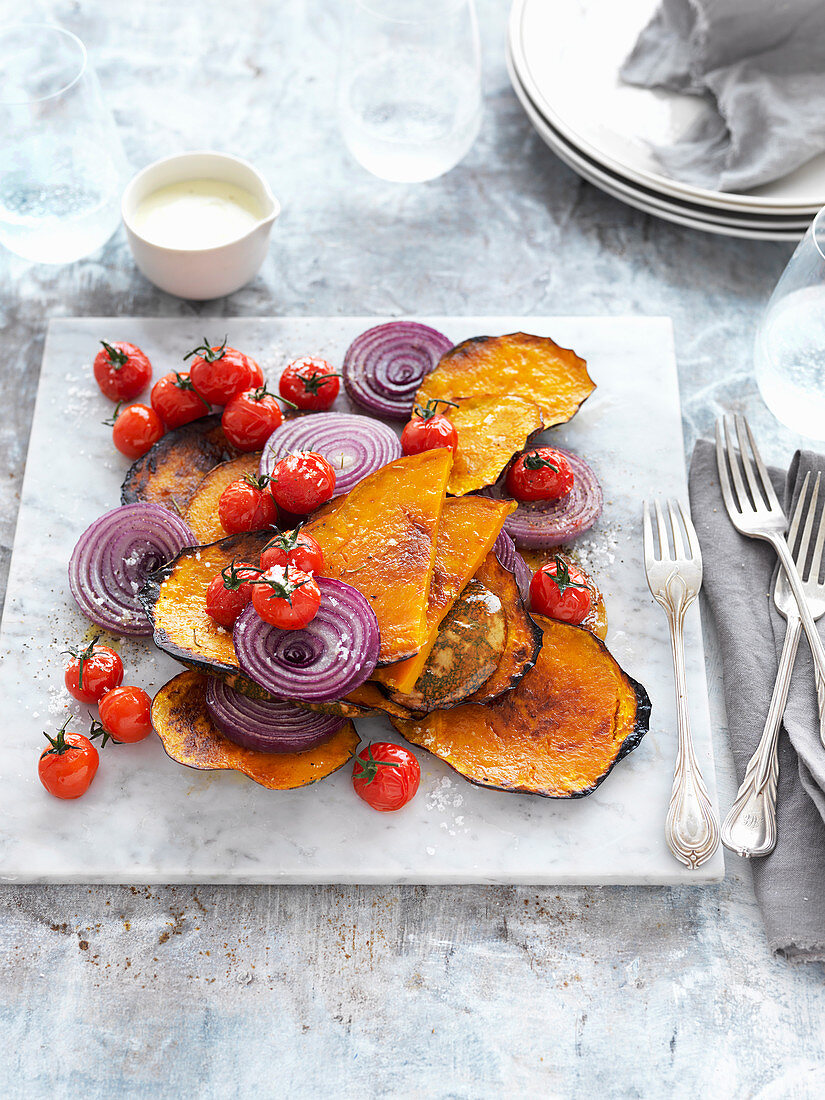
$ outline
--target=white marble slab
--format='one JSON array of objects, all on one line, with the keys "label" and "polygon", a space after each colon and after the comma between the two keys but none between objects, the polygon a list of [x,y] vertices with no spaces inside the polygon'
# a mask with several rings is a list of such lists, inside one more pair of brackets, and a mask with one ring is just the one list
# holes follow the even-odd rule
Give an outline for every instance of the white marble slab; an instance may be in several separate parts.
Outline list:
[{"label": "white marble slab", "polygon": [[[681,424],[671,326],[665,318],[423,318],[455,340],[522,329],[547,335],[585,355],[599,388],[570,426],[554,430],[552,437],[589,457],[605,487],[605,512],[598,526],[578,544],[581,557],[595,572],[606,596],[610,620],[609,646],[626,670],[645,684],[653,700],[652,731],[591,797],[565,802],[479,790],[422,751],[422,788],[412,804],[395,815],[377,815],[352,795],[349,767],[317,785],[295,792],[269,792],[233,772],[192,772],[167,759],[157,739],[104,751],[99,774],[86,797],[62,803],[46,795],[35,776],[43,729],[58,725],[67,709],[85,713],[62,689],[63,648],[86,634],[88,625],[67,592],[66,563],[78,534],[98,515],[116,504],[127,462],[112,450],[109,430],[101,425],[111,406],[98,392],[88,368],[100,338],[134,340],[148,352],[158,377],[204,336],[224,338],[256,355],[271,380],[288,360],[300,354],[321,354],[338,363],[349,341],[375,318],[317,318],[185,320],[87,319],[52,321],[45,349],[0,641],[0,694],[5,716],[0,813],[0,877],[6,881],[155,882],[669,883],[718,881],[725,872],[721,853],[695,873],[680,866],[665,847],[663,829],[676,743],[670,657],[664,616],[649,596],[642,571],[639,503],[647,494],[686,496]],[[687,618],[687,660],[697,750],[714,798],[715,783],[701,635],[695,608]],[[123,642],[128,681],[156,689],[180,668],[146,642]],[[363,738],[397,739],[389,724],[374,718],[358,724]]]}]

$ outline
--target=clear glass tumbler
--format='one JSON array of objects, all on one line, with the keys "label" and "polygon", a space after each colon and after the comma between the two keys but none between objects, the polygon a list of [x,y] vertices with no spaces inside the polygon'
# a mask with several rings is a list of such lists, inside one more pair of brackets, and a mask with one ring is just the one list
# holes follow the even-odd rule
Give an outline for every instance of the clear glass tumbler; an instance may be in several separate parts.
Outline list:
[{"label": "clear glass tumbler", "polygon": [[104,103],[95,74],[88,66],[85,47],[74,34],[51,24],[22,24],[0,27],[0,242],[15,254],[40,263],[67,263],[94,252],[106,242],[119,225],[119,203],[127,166],[114,121]]},{"label": "clear glass tumbler", "polygon": [[338,117],[344,140],[355,158],[374,175],[390,181],[418,182],[436,178],[454,167],[470,149],[479,131],[482,110],[479,36],[473,0],[350,0],[347,8],[339,66],[338,93]]},{"label": "clear glass tumbler", "polygon": [[816,216],[786,267],[772,295],[758,328],[755,347],[755,368],[757,382],[766,405],[782,423],[799,433],[817,440],[825,439],[825,207]]}]

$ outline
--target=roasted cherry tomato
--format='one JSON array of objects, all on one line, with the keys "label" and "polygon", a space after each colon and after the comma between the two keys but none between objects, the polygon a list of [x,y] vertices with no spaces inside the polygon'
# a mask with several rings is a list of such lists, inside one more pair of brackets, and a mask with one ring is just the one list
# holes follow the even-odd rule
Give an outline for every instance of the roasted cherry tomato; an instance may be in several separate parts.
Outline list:
[{"label": "roasted cherry tomato", "polygon": [[224,490],[219,500],[218,511],[221,524],[228,534],[265,529],[275,524],[278,518],[278,509],[268,486],[268,479],[249,474],[244,477],[230,483]]},{"label": "roasted cherry tomato", "polygon": [[326,459],[317,453],[307,451],[294,453],[280,460],[271,474],[271,492],[278,506],[285,511],[295,515],[306,515],[333,497],[336,479],[334,469]]},{"label": "roasted cherry tomato", "polygon": [[211,408],[196,390],[189,372],[170,372],[162,377],[153,387],[151,393],[151,405],[169,429],[175,429],[209,413]]},{"label": "roasted cherry tomato", "polygon": [[108,646],[98,644],[95,637],[84,649],[71,649],[67,651],[73,658],[65,670],[64,682],[67,689],[74,698],[88,704],[97,703],[104,694],[121,684],[124,673],[124,667],[120,655]]},{"label": "roasted cherry tomato", "polygon": [[260,561],[261,569],[266,570],[274,566],[284,567],[288,564],[297,570],[315,575],[322,575],[324,567],[323,551],[317,541],[310,534],[305,534],[297,528],[291,531],[276,535],[267,543],[261,554]]},{"label": "roasted cherry tomato", "polygon": [[74,799],[83,795],[91,784],[99,765],[99,753],[89,738],[83,735],[66,731],[67,719],[54,738],[45,734],[50,744],[39,757],[38,774],[42,784],[51,795],[62,799]]},{"label": "roasted cherry tomato", "polygon": [[360,751],[354,762],[352,778],[354,788],[357,794],[374,809],[383,812],[398,810],[410,801],[417,792],[420,780],[420,768],[416,757],[404,747],[391,742],[376,742]]},{"label": "roasted cherry tomato", "polygon": [[318,358],[304,357],[291,362],[284,370],[280,378],[279,387],[281,395],[302,410],[320,411],[329,409],[338,395],[340,386],[339,376],[325,360]]},{"label": "roasted cherry tomato", "polygon": [[104,422],[113,425],[112,436],[114,447],[128,458],[135,459],[145,454],[166,433],[163,421],[154,409],[142,404],[133,404],[115,412],[114,419]]},{"label": "roasted cherry tomato", "polygon": [[455,403],[441,399],[430,399],[425,406],[415,405],[412,418],[404,427],[401,438],[402,451],[407,456],[443,447],[455,450],[458,444],[458,434],[456,429],[444,413],[438,411],[438,404],[457,407]]},{"label": "roasted cherry tomato", "polygon": [[229,441],[240,451],[247,452],[261,450],[271,434],[283,422],[283,415],[277,398],[262,386],[260,388],[248,390],[234,396],[226,406],[222,414],[221,423],[224,433]]},{"label": "roasted cherry tomato", "polygon": [[225,406],[238,394],[263,383],[262,372],[253,359],[236,349],[227,346],[225,339],[222,345],[211,346],[207,340],[186,355],[184,361],[192,357],[189,373],[196,390],[211,404]]},{"label": "roasted cherry tomato", "polygon": [[213,620],[226,629],[231,629],[238,617],[251,601],[253,590],[250,581],[259,578],[261,570],[247,563],[234,561],[213,578],[207,590],[206,599],[206,610]]},{"label": "roasted cherry tomato", "polygon": [[99,703],[100,721],[105,731],[115,740],[122,743],[134,743],[142,740],[152,731],[151,716],[151,698],[143,689],[133,686],[120,686],[106,693]]},{"label": "roasted cherry tomato", "polygon": [[116,342],[111,344],[101,340],[102,349],[95,357],[93,368],[95,378],[103,394],[108,398],[115,401],[129,401],[138,396],[147,386],[152,376],[152,368],[149,360],[139,347],[130,343]]},{"label": "roasted cherry tomato", "polygon": [[542,447],[520,456],[509,469],[506,480],[507,492],[516,499],[522,501],[555,501],[567,495],[573,487],[574,475],[567,458],[559,451],[550,447]]},{"label": "roasted cherry tomato", "polygon": [[317,584],[311,575],[295,570],[275,566],[264,573],[253,582],[252,604],[258,614],[265,622],[284,630],[302,629],[316,616],[320,602],[320,592]]},{"label": "roasted cherry tomato", "polygon": [[534,574],[530,587],[530,600],[532,609],[540,614],[578,626],[586,617],[591,609],[592,595],[583,573],[573,565],[569,566],[562,558],[556,556],[553,562],[545,564]]}]

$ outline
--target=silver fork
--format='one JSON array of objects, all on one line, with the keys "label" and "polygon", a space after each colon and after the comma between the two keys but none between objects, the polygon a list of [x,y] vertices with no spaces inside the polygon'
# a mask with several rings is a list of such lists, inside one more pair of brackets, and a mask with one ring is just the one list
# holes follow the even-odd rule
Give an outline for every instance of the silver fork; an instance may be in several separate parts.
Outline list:
[{"label": "silver fork", "polygon": [[668,515],[674,552],[671,557],[667,527],[660,504],[656,500],[655,507],[659,551],[656,555],[649,505],[645,502],[643,513],[645,569],[649,587],[654,598],[665,610],[670,630],[677,704],[678,747],[672,791],[665,827],[666,840],[675,857],[692,869],[707,861],[719,846],[719,824],[697,762],[692,739],[688,706],[683,634],[685,613],[698,594],[702,581],[702,562],[698,539],[689,517],[679,501],[675,502],[685,530],[688,546],[686,551],[673,503],[668,501]]},{"label": "silver fork", "polygon": [[[780,569],[774,588],[774,604],[788,622],[771,702],[760,742],[749,763],[735,801],[723,824],[722,841],[727,848],[746,858],[766,856],[775,848],[777,840],[776,819],[776,793],[779,769],[778,758],[778,733],[786,703],[801,631],[801,619],[784,571]],[[809,478],[807,474],[794,511],[787,542],[793,548],[804,516],[804,526],[795,557],[798,570],[803,577],[803,588],[813,619],[818,620],[825,612],[825,583],[820,583],[819,578],[825,540],[825,508],[820,519],[810,565],[806,574],[805,569],[820,487],[820,476],[817,475],[810,501],[806,501]]]},{"label": "silver fork", "polygon": [[[784,535],[787,528],[787,522],[745,417],[736,415],[735,422],[738,450],[735,446],[728,418],[716,422],[716,450],[721,489],[728,514],[733,524],[741,534],[767,541],[772,545],[786,574],[813,655],[818,703],[821,742],[825,747],[825,650],[807,603],[803,586]],[[759,476],[754,472],[754,463]]]}]

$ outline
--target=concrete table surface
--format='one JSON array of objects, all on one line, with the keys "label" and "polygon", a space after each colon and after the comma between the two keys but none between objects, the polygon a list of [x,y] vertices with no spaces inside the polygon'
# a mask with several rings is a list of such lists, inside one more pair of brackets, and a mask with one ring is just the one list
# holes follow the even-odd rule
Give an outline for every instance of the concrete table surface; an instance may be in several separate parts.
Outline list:
[{"label": "concrete table surface", "polygon": [[[5,1097],[415,1096],[465,1098],[535,1093],[544,1096],[803,1098],[825,1095],[823,969],[770,958],[745,863],[729,856],[726,881],[712,888],[241,888],[1,887],[0,1090]],[[703,235],[655,220],[602,195],[563,166],[534,134],[507,82],[503,62],[506,0],[480,1],[485,71],[485,116],[481,136],[463,163],[444,178],[421,186],[392,185],[372,178],[351,160],[337,133],[333,99],[338,6],[332,2],[185,0],[179,4],[33,1],[25,11],[59,20],[86,41],[134,168],[181,149],[215,147],[246,155],[266,172],[284,207],[262,275],[230,299],[197,306],[162,295],[137,274],[121,233],[100,253],[69,267],[34,266],[3,253],[0,259],[0,378],[5,399],[0,425],[0,540],[5,580],[46,320],[55,316],[132,314],[151,316],[314,314],[667,314],[674,318],[687,448],[724,407],[748,412],[772,461],[788,460],[796,443],[762,406],[751,372],[751,343],[755,321],[793,248]],[[716,649],[707,639],[721,799],[728,805],[734,792]],[[19,17],[19,5],[2,0],[0,19]]]}]

